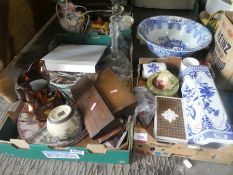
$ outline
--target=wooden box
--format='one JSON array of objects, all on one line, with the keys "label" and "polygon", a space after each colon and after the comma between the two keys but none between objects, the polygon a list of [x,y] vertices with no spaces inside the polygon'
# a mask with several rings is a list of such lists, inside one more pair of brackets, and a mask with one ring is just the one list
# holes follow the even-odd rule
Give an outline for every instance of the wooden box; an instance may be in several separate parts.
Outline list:
[{"label": "wooden box", "polygon": [[133,113],[137,104],[137,100],[136,99],[123,82],[109,69],[104,69],[99,75],[96,81],[96,87],[103,98],[105,102],[114,116],[119,117],[123,116],[127,117],[129,114]]},{"label": "wooden box", "polygon": [[119,121],[115,119],[111,112],[108,108],[104,101],[96,89],[92,81],[87,78],[81,78],[71,90],[72,93],[76,102],[76,107],[78,107],[83,115],[84,123],[89,134],[90,138],[95,138],[103,134],[106,134],[117,126],[119,126],[117,124]]}]

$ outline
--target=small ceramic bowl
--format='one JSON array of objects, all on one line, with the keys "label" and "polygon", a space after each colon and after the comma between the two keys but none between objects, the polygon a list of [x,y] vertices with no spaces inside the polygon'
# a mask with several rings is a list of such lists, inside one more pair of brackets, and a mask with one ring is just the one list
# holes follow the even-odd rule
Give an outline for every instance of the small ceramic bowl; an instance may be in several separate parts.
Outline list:
[{"label": "small ceramic bowl", "polygon": [[157,56],[162,58],[170,56],[187,57],[195,52],[205,48],[211,43],[212,39],[212,35],[210,31],[204,26],[199,23],[192,20],[181,17],[175,16],[154,16],[156,17],[151,17],[144,20],[139,24],[138,29],[138,33],[141,38],[147,43],[149,49]]},{"label": "small ceramic bowl", "polygon": [[66,105],[60,105],[52,110],[49,115],[47,119],[47,129],[49,133],[52,137],[56,138],[59,140],[64,140],[69,138],[73,136],[80,130],[81,126],[81,119],[80,115],[78,111],[72,109],[70,106]]},{"label": "small ceramic bowl", "polygon": [[[167,70],[160,72],[158,72],[150,76],[147,80],[147,86],[150,91],[155,95],[160,96],[175,96],[177,93],[179,89],[179,82],[178,78],[171,73]],[[158,78],[161,73],[165,73],[163,72],[167,72],[167,78],[170,85],[169,85],[170,87],[168,88],[160,89],[155,86],[156,79]]]},{"label": "small ceramic bowl", "polygon": [[188,68],[190,66],[195,66],[196,64],[196,66],[200,64],[198,60],[194,58],[190,57],[187,57],[183,59],[180,65],[180,72],[182,72]]}]

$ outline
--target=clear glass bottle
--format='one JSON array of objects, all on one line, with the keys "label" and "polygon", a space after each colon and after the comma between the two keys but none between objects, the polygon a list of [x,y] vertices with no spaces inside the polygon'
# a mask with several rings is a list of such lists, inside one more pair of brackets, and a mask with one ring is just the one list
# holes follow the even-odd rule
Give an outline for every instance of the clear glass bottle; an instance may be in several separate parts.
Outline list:
[{"label": "clear glass bottle", "polygon": [[[114,16],[113,16],[110,18],[110,22],[109,29],[110,27],[111,45],[111,49],[110,54],[105,57],[105,63],[106,67],[109,67],[125,84],[130,85],[131,85],[132,81],[132,66],[127,55],[126,48],[127,46],[126,41],[124,41],[123,37],[120,37],[120,28],[120,24],[123,19],[122,16],[118,15]],[[121,47],[118,46],[121,45]]]}]

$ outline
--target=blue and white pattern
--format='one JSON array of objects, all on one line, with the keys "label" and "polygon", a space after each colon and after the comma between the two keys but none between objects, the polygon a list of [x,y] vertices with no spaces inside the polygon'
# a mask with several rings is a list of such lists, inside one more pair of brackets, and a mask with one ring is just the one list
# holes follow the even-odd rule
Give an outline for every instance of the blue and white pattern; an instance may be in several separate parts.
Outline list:
[{"label": "blue and white pattern", "polygon": [[159,67],[159,66],[155,64],[157,63],[151,63],[153,64],[149,64],[147,65],[148,69],[148,73],[156,73],[158,71]]},{"label": "blue and white pattern", "polygon": [[142,77],[143,79],[147,79],[149,76],[158,72],[160,72],[166,70],[167,68],[165,63],[154,62],[150,62],[152,63],[143,64],[143,68]]},{"label": "blue and white pattern", "polygon": [[184,105],[185,110],[185,114],[187,118],[187,127],[189,139],[189,143],[202,145],[214,142],[225,144],[229,144],[233,143],[233,132],[226,113],[215,85],[210,73],[208,67],[204,66],[191,66],[183,72],[181,76],[183,80],[182,88],[181,89]]},{"label": "blue and white pattern", "polygon": [[173,39],[169,39],[169,37],[167,36],[162,36],[164,37],[159,37],[158,39],[160,46],[162,46],[169,49],[174,49],[175,51],[190,50],[186,44],[182,42],[182,40]]},{"label": "blue and white pattern", "polygon": [[138,33],[141,38],[146,41],[149,49],[155,54],[160,57],[175,56],[186,57],[197,51],[207,47],[211,43],[212,39],[212,35],[208,29],[202,25],[192,20],[180,17],[174,16],[157,16],[155,17],[151,17],[144,20],[139,24],[138,29]]}]

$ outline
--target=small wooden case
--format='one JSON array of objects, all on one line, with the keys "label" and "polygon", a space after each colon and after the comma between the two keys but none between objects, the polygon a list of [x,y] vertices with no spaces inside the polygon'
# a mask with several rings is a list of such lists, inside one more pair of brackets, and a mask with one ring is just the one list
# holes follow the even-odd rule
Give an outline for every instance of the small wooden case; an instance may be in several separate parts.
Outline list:
[{"label": "small wooden case", "polygon": [[96,89],[92,81],[85,77],[77,81],[76,85],[71,88],[71,91],[74,98],[76,102],[76,106],[80,109],[82,116],[83,114],[84,123],[89,134],[91,138],[95,138],[105,134],[109,132],[119,125],[116,124],[120,121],[115,119],[102,98]]},{"label": "small wooden case", "polygon": [[104,69],[99,75],[96,81],[96,87],[103,98],[105,102],[108,106],[110,110],[114,115],[114,116],[119,117],[123,116],[128,117],[129,114],[133,113],[137,104],[137,100],[136,99],[123,82],[109,69]]}]

